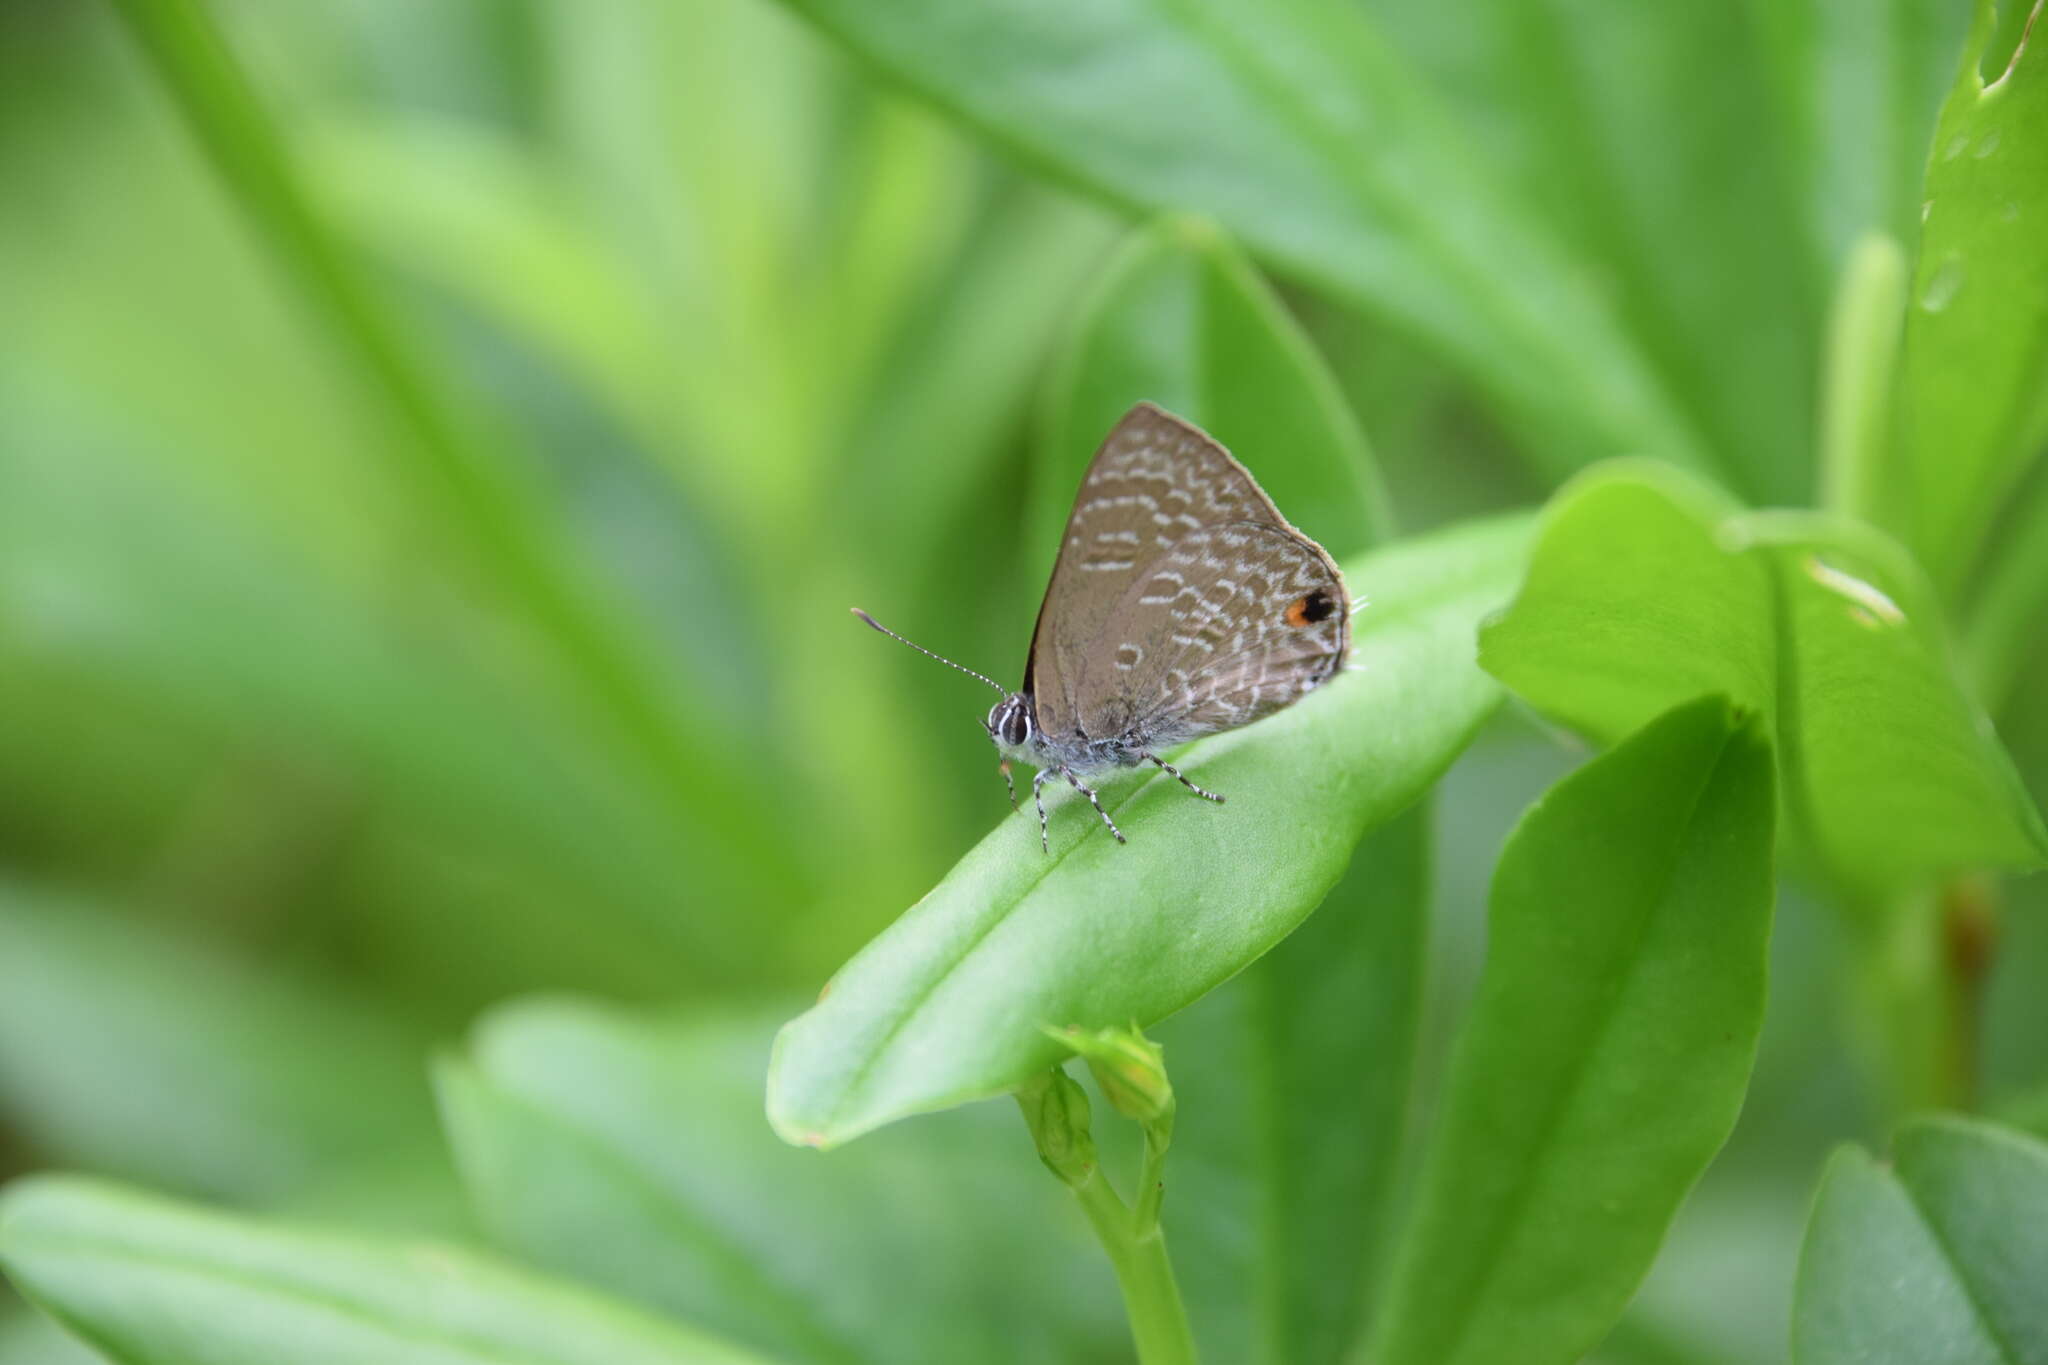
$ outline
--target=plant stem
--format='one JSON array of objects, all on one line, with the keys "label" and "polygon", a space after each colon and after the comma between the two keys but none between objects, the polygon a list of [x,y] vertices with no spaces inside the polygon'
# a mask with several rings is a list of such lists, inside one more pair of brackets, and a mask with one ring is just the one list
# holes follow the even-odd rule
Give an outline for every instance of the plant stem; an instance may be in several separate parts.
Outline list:
[{"label": "plant stem", "polygon": [[1862,1023],[1866,1070],[1880,1099],[1886,1127],[1907,1113],[1950,1107],[1954,1080],[1944,1063],[1945,983],[1940,966],[1933,896],[1916,894],[1871,909],[1858,953],[1856,995]]},{"label": "plant stem", "polygon": [[1874,913],[1870,935],[1862,946],[1859,991],[1871,1072],[1877,1077],[1891,1118],[1928,1109],[1967,1110],[1976,1102],[1979,1022],[1983,985],[1996,949],[1998,909],[1994,885],[1979,878],[1961,877],[1931,891],[1906,896]]},{"label": "plant stem", "polygon": [[1981,1099],[1981,1037],[1985,987],[2000,938],[2001,900],[1996,882],[1987,877],[1957,877],[1944,885],[1939,898],[1943,961],[1948,982],[1945,1057],[1955,1093],[1954,1106],[1965,1109],[1975,1108]]},{"label": "plant stem", "polygon": [[1168,1142],[1156,1134],[1152,1126],[1147,1124],[1132,1226],[1134,1236],[1142,1237],[1156,1233],[1159,1227],[1159,1216],[1164,1189],[1163,1172]]},{"label": "plant stem", "polygon": [[1111,1262],[1121,1291],[1140,1365],[1192,1365],[1198,1358],[1162,1233],[1156,1222],[1143,1234],[1135,1229],[1133,1215],[1096,1167],[1082,1181],[1071,1186]]},{"label": "plant stem", "polygon": [[[1158,1199],[1151,1200],[1149,1222],[1126,1206],[1101,1171],[1092,1134],[1090,1105],[1084,1090],[1057,1066],[1018,1087],[1014,1095],[1043,1164],[1075,1194],[1110,1260],[1122,1294],[1140,1365],[1192,1365],[1198,1358],[1157,1218]],[[1147,1173],[1154,1188],[1170,1131],[1170,1116],[1162,1125],[1147,1124]]]},{"label": "plant stem", "polygon": [[1859,239],[1845,263],[1830,312],[1818,433],[1823,508],[1866,521],[1882,522],[1882,503],[1891,424],[1892,378],[1898,350],[1907,278],[1904,256],[1894,239],[1874,232]]}]

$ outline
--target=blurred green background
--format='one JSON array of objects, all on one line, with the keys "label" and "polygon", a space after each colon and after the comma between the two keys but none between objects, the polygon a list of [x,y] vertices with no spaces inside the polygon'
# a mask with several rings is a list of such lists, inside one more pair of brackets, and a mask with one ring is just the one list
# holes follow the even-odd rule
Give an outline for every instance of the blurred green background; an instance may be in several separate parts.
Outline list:
[{"label": "blurred green background", "polygon": [[[1000,679],[1019,677],[1040,583],[1019,517],[1047,374],[1128,220],[1000,158],[869,77],[766,0],[222,3],[215,7],[321,213],[364,264],[462,448],[488,453],[486,491],[448,480],[229,196],[128,36],[98,3],[0,3],[0,1178],[52,1165],[113,1172],[179,1192],[369,1224],[464,1232],[425,1086],[427,1056],[508,996],[564,991],[769,1021],[922,893],[1007,809],[980,726],[982,689],[858,628],[849,605]],[[1681,369],[1716,373],[1742,404],[1704,413],[1754,501],[1808,502],[1822,315],[1842,249],[1862,226],[1909,227],[1918,166],[1784,163],[1782,179],[1740,177],[1754,203],[1695,213],[1774,120],[1768,63],[1695,55],[1726,98],[1588,115],[1490,82],[1486,38],[1446,6],[1368,6],[1489,157],[1585,248]],[[1604,1360],[1746,1360],[1778,1355],[1800,1223],[1824,1151],[1880,1123],[1839,1022],[1838,926],[1793,892],[1780,912],[1771,1021],[1748,1111]],[[1615,452],[1546,450],[1499,425],[1467,379],[1389,328],[1314,293],[1287,291],[1370,434],[1406,531],[1542,499],[1564,468]],[[1438,803],[1438,906],[1425,1078],[1477,968],[1486,871],[1514,814],[1580,754],[1523,714],[1507,713],[1451,775]],[[1986,1104],[2048,1116],[2048,935],[2039,880],[2013,886],[1982,1036]],[[1676,170],[1614,160],[1648,235],[1677,245],[1658,263],[1602,215],[1606,186],[1572,138],[1611,119],[1691,120]],[[1899,50],[1898,146],[1921,150],[1967,16],[1935,5]],[[1997,716],[2038,801],[2048,786],[2048,675],[2039,649]],[[1834,177],[1840,213],[1808,212],[1796,188]],[[11,1316],[17,1357],[56,1348]]]}]

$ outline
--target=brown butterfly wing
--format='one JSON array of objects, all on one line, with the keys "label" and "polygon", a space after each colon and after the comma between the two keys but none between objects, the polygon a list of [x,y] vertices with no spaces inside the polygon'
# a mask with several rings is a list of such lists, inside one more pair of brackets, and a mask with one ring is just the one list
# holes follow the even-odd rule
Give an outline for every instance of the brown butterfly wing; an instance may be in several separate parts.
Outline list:
[{"label": "brown butterfly wing", "polygon": [[1034,637],[1026,679],[1041,729],[1054,744],[1135,734],[1158,745],[1245,723],[1277,710],[1335,672],[1349,643],[1348,602],[1336,567],[1319,547],[1288,524],[1244,468],[1206,434],[1150,404],[1139,404],[1119,422],[1089,465],[1068,524]]},{"label": "brown butterfly wing", "polygon": [[1341,667],[1350,643],[1350,611],[1342,576],[1320,547],[1284,524],[1238,522],[1191,532],[1151,566],[1117,611],[1119,641],[1100,658],[1090,655],[1089,696],[1102,696],[1100,723],[1122,726],[1144,744],[1159,749],[1193,737],[1252,723],[1287,706],[1332,677]]}]

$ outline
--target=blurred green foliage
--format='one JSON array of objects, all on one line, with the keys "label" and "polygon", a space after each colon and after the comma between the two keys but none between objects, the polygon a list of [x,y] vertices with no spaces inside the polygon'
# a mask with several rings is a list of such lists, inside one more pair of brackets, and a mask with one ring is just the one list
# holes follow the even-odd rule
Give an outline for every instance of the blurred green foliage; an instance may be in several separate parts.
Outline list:
[{"label": "blurred green foliage", "polygon": [[[592,16],[518,6],[233,14],[231,29],[289,130],[307,187],[387,276],[436,381],[605,582],[672,693],[670,724],[703,741],[688,783],[722,838],[666,821],[640,757],[591,743],[607,726],[515,591],[420,480],[406,433],[237,218],[163,99],[95,7],[11,18],[5,270],[8,842],[16,866],[74,875],[353,966],[445,1021],[509,991],[545,983],[637,992],[818,974],[909,897],[981,818],[954,797],[969,756],[915,716],[957,694],[836,626],[848,590],[922,609],[935,565],[962,557],[998,586],[1014,528],[1000,486],[1051,326],[1108,234],[1100,219],[985,163],[925,118],[863,87],[776,12],[726,4],[693,16],[652,5]],[[1020,648],[995,612],[964,612],[959,652],[999,658]],[[672,66],[718,73],[722,94]],[[439,67],[461,72],[453,109]]]},{"label": "blurred green foliage", "polygon": [[[1798,780],[1846,793],[1776,915],[1767,1018],[1742,1117],[1596,1361],[1616,1365],[1782,1359],[1799,1284],[1801,1342],[1853,1297],[1858,1220],[1897,1219],[1903,1189],[1964,1189],[1976,1128],[1912,1128],[1899,1176],[1837,1156],[1806,1265],[1793,1264],[1826,1152],[1845,1137],[1881,1144],[1896,1105],[1934,1091],[2048,1130],[2048,892],[2037,878],[1986,891],[1985,961],[1963,1002],[1923,999],[1926,905],[1844,917],[1826,902],[1859,872],[1942,870],[1943,834],[1980,835],[1998,863],[2039,836],[1978,719],[1981,701],[2036,804],[2048,788],[2048,475],[2044,475],[2041,64],[2001,85],[2026,14],[1977,12],[1982,74],[1955,75],[1972,14],[1959,0],[1631,7],[1615,0],[991,6],[822,0],[488,0],[210,5],[254,96],[237,123],[233,69],[170,56],[183,3],[0,4],[0,1177],[62,1167],[353,1229],[491,1244],[638,1309],[464,1254],[418,1267],[449,1296],[425,1313],[379,1241],[304,1242],[87,1183],[30,1182],[8,1204],[25,1283],[117,1359],[179,1360],[151,1324],[256,1264],[290,1269],[217,1310],[253,1327],[207,1360],[276,1360],[261,1315],[294,1296],[335,1295],[365,1318],[303,1359],[368,1359],[484,1322],[551,1359],[1103,1360],[1127,1350],[1107,1284],[1011,1118],[974,1110],[879,1134],[825,1165],[774,1146],[758,1097],[773,1023],[917,899],[1005,814],[974,686],[857,628],[849,604],[997,678],[1016,677],[1076,463],[1136,389],[1202,420],[1250,461],[1290,515],[1337,551],[1541,500],[1577,469],[1617,454],[1663,458],[1751,506],[1819,498],[1830,386],[1905,396],[1841,448],[1897,451],[1866,510],[1899,546],[1767,517],[1736,547],[1668,500],[1669,537],[1629,508],[1538,564],[1659,600],[1620,608],[1621,642],[1556,627],[1594,663],[1540,649],[1496,672],[1548,715],[1613,740],[1699,689],[1596,675],[1624,645],[1682,673],[1805,644],[1824,666],[1869,642],[1802,631],[1762,563],[1844,555],[1912,607],[1913,631],[1879,667],[1926,684],[1910,715],[1819,706],[1765,661],[1724,691],[1764,711]],[[1273,943],[1336,881],[1306,929],[1162,1029],[1180,1102],[1168,1216],[1196,1330],[1214,1360],[1336,1360],[1363,1327],[1429,1115],[1471,1120],[1472,1090],[1444,1060],[1479,973],[1487,876],[1516,812],[1584,752],[1510,708],[1416,813],[1371,834],[1346,877],[1335,831],[1315,876],[1269,890],[1253,939]],[[1828,371],[1825,314],[1854,245],[1883,232],[1914,258],[1902,338],[1843,306],[1864,373]],[[2003,783],[1897,837],[1864,761],[1910,742]],[[1315,746],[1261,730],[1241,753],[1248,779],[1298,788]],[[4,1307],[0,1363],[71,1361],[76,1350]],[[1719,574],[1759,601],[1755,618],[1684,629]],[[1243,963],[1225,952],[1139,994],[1177,1007]],[[1913,1049],[1964,1017],[1968,1075]],[[1508,654],[1545,623],[1536,593],[1488,641]],[[537,990],[604,1001],[514,1005],[461,1042],[483,1008]],[[1595,481],[1552,514],[1601,520]],[[1996,1149],[2038,1195],[2032,1150]],[[730,1339],[704,1347],[657,1312]]]}]

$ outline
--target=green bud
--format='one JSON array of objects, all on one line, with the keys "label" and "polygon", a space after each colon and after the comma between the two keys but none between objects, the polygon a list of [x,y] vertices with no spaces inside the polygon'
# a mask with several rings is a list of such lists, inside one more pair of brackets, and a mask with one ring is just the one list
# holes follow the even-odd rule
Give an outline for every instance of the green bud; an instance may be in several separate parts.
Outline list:
[{"label": "green bud", "polygon": [[1174,1094],[1164,1067],[1162,1048],[1147,1038],[1133,1025],[1130,1029],[1110,1028],[1092,1031],[1076,1027],[1046,1030],[1051,1036],[1072,1049],[1086,1061],[1105,1097],[1119,1113],[1162,1131],[1169,1131],[1175,1108]]},{"label": "green bud", "polygon": [[1069,1186],[1084,1183],[1094,1171],[1096,1154],[1092,1137],[1090,1108],[1086,1092],[1060,1068],[1051,1069],[1020,1086],[1014,1092],[1043,1163]]}]

